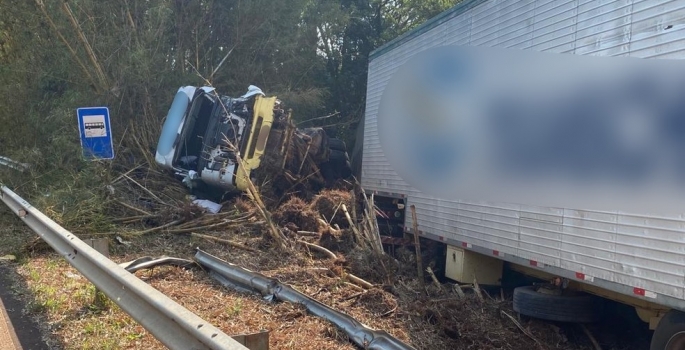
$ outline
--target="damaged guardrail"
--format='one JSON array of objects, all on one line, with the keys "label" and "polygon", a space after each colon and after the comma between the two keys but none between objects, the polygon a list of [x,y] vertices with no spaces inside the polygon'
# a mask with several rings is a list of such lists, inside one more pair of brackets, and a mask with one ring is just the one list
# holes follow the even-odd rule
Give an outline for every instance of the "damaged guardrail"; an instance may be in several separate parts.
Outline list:
[{"label": "damaged guardrail", "polygon": [[0,199],[35,232],[94,285],[167,347],[171,349],[216,349],[245,350],[248,349],[212,325],[175,302],[168,297],[139,279],[114,262],[104,256],[71,233],[57,224],[5,186],[0,186]]},{"label": "damaged guardrail", "polygon": [[18,171],[22,172],[26,170],[30,167],[29,164],[22,163],[18,162],[6,157],[2,156],[0,156],[0,166],[4,166]]},{"label": "damaged guardrail", "polygon": [[210,270],[210,275],[226,286],[240,290],[256,291],[268,298],[275,298],[284,301],[301,304],[306,307],[308,311],[314,315],[328,320],[344,331],[354,343],[364,349],[379,350],[416,350],[411,346],[406,344],[384,331],[373,330],[362,324],[350,316],[335,310],[315,300],[276,280],[229,263],[198,249],[194,259],[205,268]]}]

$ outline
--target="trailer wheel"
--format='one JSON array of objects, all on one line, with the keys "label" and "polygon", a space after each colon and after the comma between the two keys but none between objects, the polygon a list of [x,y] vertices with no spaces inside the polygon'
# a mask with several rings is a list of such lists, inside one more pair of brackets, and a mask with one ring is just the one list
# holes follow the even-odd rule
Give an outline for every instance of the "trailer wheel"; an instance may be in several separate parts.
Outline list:
[{"label": "trailer wheel", "polygon": [[650,347],[650,350],[676,350],[685,349],[685,313],[678,311],[672,310],[663,316],[653,334]]},{"label": "trailer wheel", "polygon": [[339,179],[348,179],[351,175],[351,168],[348,156],[346,152],[332,149],[330,149],[328,161],[320,164],[320,169],[323,176],[326,180],[330,182],[329,185],[333,182]]},{"label": "trailer wheel", "polygon": [[335,138],[329,138],[328,143],[328,145],[330,149],[339,151],[346,152],[347,150],[345,142],[339,139]]},{"label": "trailer wheel", "polygon": [[329,155],[329,161],[334,162],[344,162],[349,161],[349,159],[347,153],[343,151],[332,149],[331,148]]},{"label": "trailer wheel", "polygon": [[513,309],[523,315],[546,320],[564,322],[590,323],[598,320],[601,314],[601,299],[596,297],[584,294],[574,295],[557,295],[541,293],[532,286],[514,288]]}]

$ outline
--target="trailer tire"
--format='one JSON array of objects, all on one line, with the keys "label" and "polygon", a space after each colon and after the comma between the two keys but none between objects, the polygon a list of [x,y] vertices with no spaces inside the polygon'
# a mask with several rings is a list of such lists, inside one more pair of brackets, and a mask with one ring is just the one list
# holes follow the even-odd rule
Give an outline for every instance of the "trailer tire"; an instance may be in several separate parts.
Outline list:
[{"label": "trailer tire", "polygon": [[329,161],[334,162],[345,162],[349,161],[349,159],[347,153],[343,151],[332,149],[331,148],[329,155]]},{"label": "trailer tire", "polygon": [[339,139],[335,138],[329,138],[328,143],[328,145],[331,150],[335,150],[339,151],[346,152],[347,150],[345,142]]},{"label": "trailer tire", "polygon": [[552,321],[566,322],[587,323],[596,322],[599,318],[601,314],[601,300],[596,297],[584,294],[571,296],[567,295],[556,295],[541,293],[532,286],[514,288],[513,305],[514,310],[520,314],[536,318]]},{"label": "trailer tire", "polygon": [[660,320],[656,329],[653,334],[650,346],[650,350],[668,350],[683,349],[685,346],[685,313],[675,310],[671,310]]},{"label": "trailer tire", "polygon": [[335,150],[331,149],[329,153],[329,157],[327,162],[321,164],[320,169],[324,178],[330,181],[335,181],[339,179],[348,179],[351,175],[351,168],[349,160],[347,153],[343,151]]}]

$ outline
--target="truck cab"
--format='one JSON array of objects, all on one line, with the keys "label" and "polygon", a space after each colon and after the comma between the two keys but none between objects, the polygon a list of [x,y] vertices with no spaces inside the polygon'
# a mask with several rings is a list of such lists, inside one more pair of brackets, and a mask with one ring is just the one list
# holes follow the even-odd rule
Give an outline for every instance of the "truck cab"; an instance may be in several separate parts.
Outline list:
[{"label": "truck cab", "polygon": [[239,97],[221,96],[211,87],[201,87],[185,86],[178,89],[164,122],[155,155],[156,162],[162,167],[172,172],[190,188],[209,187],[212,192],[247,192],[250,180],[261,176],[280,177],[280,181],[275,181],[285,190],[304,182],[320,187],[350,175],[349,160],[344,142],[329,137],[322,128],[297,129],[291,119],[291,113],[283,108],[282,103],[275,97],[267,97],[257,86],[249,86],[247,93]]},{"label": "truck cab", "polygon": [[[251,171],[259,167],[260,158],[265,148],[274,118],[274,111],[277,101],[275,97],[266,97],[259,88],[251,85],[246,94],[236,98],[218,95],[214,88],[185,86],[178,90],[165,120],[156,151],[155,160],[161,166],[172,171],[191,188],[200,182],[226,191],[243,190],[247,188],[246,180]],[[242,164],[245,169],[239,169]]]}]

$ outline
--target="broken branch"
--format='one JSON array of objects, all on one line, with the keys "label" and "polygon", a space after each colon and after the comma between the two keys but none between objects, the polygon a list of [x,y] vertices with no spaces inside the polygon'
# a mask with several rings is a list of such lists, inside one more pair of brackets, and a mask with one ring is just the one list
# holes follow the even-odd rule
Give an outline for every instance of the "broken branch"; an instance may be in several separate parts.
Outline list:
[{"label": "broken branch", "polygon": [[344,214],[348,222],[351,229],[352,229],[356,239],[360,244],[363,241],[362,236],[356,225],[354,224],[352,220],[345,204],[342,204],[341,208],[342,208]]},{"label": "broken branch", "polygon": [[420,242],[418,230],[418,225],[416,211],[415,207],[412,203],[411,208],[413,227],[413,231],[415,246],[416,254],[417,268],[419,280],[422,283],[424,283],[424,276],[422,266],[422,260]]},{"label": "broken branch", "polygon": [[191,234],[192,237],[202,238],[203,239],[212,241],[225,244],[233,247],[245,250],[252,252],[257,252],[259,251],[255,249],[247,246],[241,243],[236,242],[207,235],[193,232]]},{"label": "broken branch", "polygon": [[542,348],[543,347],[539,340],[538,340],[526,329],[512,316],[502,310],[500,310],[501,313],[506,316],[527,336],[531,339],[535,341],[536,344]]},{"label": "broken branch", "polygon": [[602,350],[602,348],[596,339],[589,330],[584,324],[580,324],[580,328],[581,327],[583,331],[590,340],[592,343],[595,349],[596,350]]},{"label": "broken branch", "polygon": [[366,289],[372,289],[374,285],[352,274],[346,273],[345,276],[349,281],[358,285]]},{"label": "broken branch", "polygon": [[138,236],[158,231],[178,224],[182,222],[182,220],[175,220],[164,225],[145,230],[132,233],[128,234],[130,236]]},{"label": "broken branch", "polygon": [[320,235],[321,234],[317,232],[305,231],[296,231],[295,233],[299,235],[306,236],[315,237],[319,237]]},{"label": "broken branch", "polygon": [[121,201],[117,200],[115,202],[127,208],[138,212],[143,214],[147,216],[154,216],[154,215],[144,210],[133,206]]},{"label": "broken branch", "polygon": [[454,287],[455,292],[456,292],[460,299],[464,299],[465,297],[465,293],[463,291],[461,286],[457,284],[455,284]]},{"label": "broken branch", "polygon": [[317,251],[324,254],[325,255],[334,260],[338,259],[337,258],[337,257],[334,253],[327,249],[318,245],[304,241],[298,239],[297,243],[301,244],[309,248]]},{"label": "broken branch", "polygon": [[227,221],[226,221],[218,223],[204,226],[186,228],[182,228],[170,230],[167,232],[176,234],[181,233],[185,233],[189,232],[194,231],[204,230],[218,227],[225,226],[235,222]]},{"label": "broken branch", "polygon": [[395,307],[388,311],[384,313],[379,315],[379,317],[384,318],[382,317],[386,317],[388,316],[396,311],[398,307],[396,305]]},{"label": "broken branch", "polygon": [[475,276],[474,277],[474,281],[473,288],[475,293],[479,299],[480,303],[484,302],[484,299],[480,289],[479,285]]},{"label": "broken branch", "polygon": [[438,280],[431,267],[429,265],[426,269],[434,284],[434,285],[440,289],[442,289],[442,286]]}]

